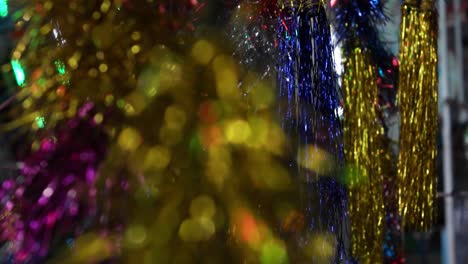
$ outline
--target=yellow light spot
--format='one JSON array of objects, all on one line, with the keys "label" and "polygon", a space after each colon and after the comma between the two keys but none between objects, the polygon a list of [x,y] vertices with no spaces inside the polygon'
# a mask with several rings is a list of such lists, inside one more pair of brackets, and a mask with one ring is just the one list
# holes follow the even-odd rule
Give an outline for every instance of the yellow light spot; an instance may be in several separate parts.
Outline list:
[{"label": "yellow light spot", "polygon": [[98,20],[100,17],[101,19],[101,13],[97,11],[95,11],[94,13],[93,11],[92,17],[93,19]]},{"label": "yellow light spot", "polygon": [[301,149],[298,154],[297,160],[300,165],[305,168],[316,172],[321,175],[324,175],[330,172],[333,167],[333,161],[330,156],[327,152],[314,145],[310,145]]},{"label": "yellow light spot", "polygon": [[250,116],[248,120],[252,132],[251,135],[248,140],[248,146],[254,148],[259,148],[267,144],[269,144],[270,139],[268,137],[268,126],[267,121],[263,118],[258,117],[254,116]]},{"label": "yellow light spot", "polygon": [[191,53],[194,59],[199,63],[205,65],[209,63],[213,57],[215,52],[213,45],[209,42],[205,40],[200,40],[194,44]]},{"label": "yellow light spot", "polygon": [[305,255],[311,258],[315,259],[321,263],[330,263],[335,253],[336,243],[336,238],[332,234],[326,233],[322,234],[314,234],[306,245],[303,250]]},{"label": "yellow light spot", "polygon": [[165,113],[164,118],[165,116],[165,121],[168,127],[176,129],[180,129],[185,125],[187,117],[185,112],[180,106],[174,105],[170,105],[172,106],[167,107]]},{"label": "yellow light spot", "polygon": [[143,94],[142,93],[138,91],[134,91],[124,99],[128,103],[125,106],[126,113],[131,116],[131,115],[135,115],[140,113],[145,109],[147,105],[147,101]]},{"label": "yellow light spot", "polygon": [[246,142],[248,138],[249,138],[251,134],[251,130],[249,124],[244,120],[239,120],[241,119],[237,120],[230,121],[226,124],[225,131],[225,136],[228,142],[230,142],[236,144],[240,144]]},{"label": "yellow light spot", "polygon": [[51,31],[52,27],[50,24],[47,24],[45,25],[40,28],[40,32],[42,35],[46,35],[47,34]]},{"label": "yellow light spot", "polygon": [[214,202],[209,196],[205,195],[201,195],[192,200],[190,207],[190,213],[193,218],[208,218],[210,219],[215,215],[216,211],[216,207]]},{"label": "yellow light spot", "polygon": [[156,146],[148,150],[144,163],[144,167],[147,169],[162,169],[166,168],[169,164],[171,159],[171,154],[169,149],[163,146]]},{"label": "yellow light spot", "polygon": [[136,31],[132,33],[131,36],[132,40],[137,41],[141,38],[141,36],[140,32]]},{"label": "yellow light spot", "polygon": [[141,49],[139,45],[133,45],[131,48],[131,52],[134,54],[138,54],[139,53]]},{"label": "yellow light spot", "polygon": [[95,115],[94,118],[94,122],[97,124],[101,124],[103,120],[104,119],[102,114],[100,113],[99,113]]},{"label": "yellow light spot", "polygon": [[65,261],[61,261],[61,263],[67,262],[78,263],[89,262],[87,261],[96,262],[100,262],[110,256],[112,252],[111,253],[110,241],[107,240],[94,233],[88,233],[80,236],[74,243],[74,248],[72,258],[72,260],[68,259]]},{"label": "yellow light spot", "polygon": [[53,6],[53,2],[51,1],[46,1],[44,4],[44,9],[47,10],[51,10],[51,9]]},{"label": "yellow light spot", "polygon": [[203,218],[197,219],[188,219],[183,222],[180,226],[179,231],[179,236],[183,241],[190,242],[196,242],[209,239],[213,235],[215,231],[215,227],[213,222],[211,219]]},{"label": "yellow light spot", "polygon": [[108,68],[107,64],[100,64],[99,67],[99,71],[105,73],[103,72],[107,72]]},{"label": "yellow light spot", "polygon": [[67,62],[69,66],[73,69],[77,69],[78,67],[78,63],[81,57],[81,54],[77,52],[73,56],[69,58]]},{"label": "yellow light spot", "polygon": [[100,10],[104,13],[108,12],[109,8],[110,10],[111,2],[108,0],[104,0],[102,4],[101,5]]},{"label": "yellow light spot", "polygon": [[263,82],[258,82],[252,89],[251,96],[252,104],[258,108],[259,109],[264,109],[269,107],[274,102],[275,98],[272,87],[268,86],[267,84]]},{"label": "yellow light spot", "polygon": [[105,56],[103,52],[101,51],[100,51],[96,53],[96,57],[100,60],[103,60]]},{"label": "yellow light spot", "polygon": [[94,78],[98,76],[99,73],[97,69],[95,68],[91,68],[88,72],[88,74],[89,76]]},{"label": "yellow light spot", "polygon": [[147,235],[146,228],[142,225],[132,225],[126,230],[125,235],[125,239],[126,245],[133,248],[137,248],[143,246],[145,243],[147,239]]},{"label": "yellow light spot", "polygon": [[114,100],[114,96],[109,94],[110,95],[106,95],[105,100],[106,105],[109,106],[112,104],[113,104]]},{"label": "yellow light spot", "polygon": [[234,99],[240,96],[239,89],[237,88],[238,82],[238,77],[232,59],[226,56],[217,56],[214,60],[213,65],[213,69],[215,73],[216,87],[217,93],[220,98],[225,99]]},{"label": "yellow light spot", "polygon": [[142,143],[142,139],[140,133],[135,129],[130,127],[123,129],[118,138],[118,143],[121,148],[128,151],[133,151],[137,149],[141,144]]},{"label": "yellow light spot", "polygon": [[182,138],[182,134],[180,129],[178,129],[165,125],[160,129],[159,134],[160,139],[163,144],[166,145],[170,146],[176,144],[180,142]]}]

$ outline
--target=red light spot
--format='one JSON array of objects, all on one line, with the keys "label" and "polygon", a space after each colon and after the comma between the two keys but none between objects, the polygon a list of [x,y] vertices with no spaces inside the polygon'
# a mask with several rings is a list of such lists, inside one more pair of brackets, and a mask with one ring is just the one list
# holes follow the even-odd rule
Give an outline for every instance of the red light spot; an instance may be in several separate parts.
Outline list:
[{"label": "red light spot", "polygon": [[258,240],[258,231],[257,224],[253,216],[247,212],[243,212],[241,216],[242,229],[241,227],[241,229],[242,239],[248,242],[254,242]]},{"label": "red light spot", "polygon": [[206,101],[201,104],[199,108],[199,116],[203,123],[212,123],[216,122],[218,116],[215,110],[215,108],[212,102]]}]

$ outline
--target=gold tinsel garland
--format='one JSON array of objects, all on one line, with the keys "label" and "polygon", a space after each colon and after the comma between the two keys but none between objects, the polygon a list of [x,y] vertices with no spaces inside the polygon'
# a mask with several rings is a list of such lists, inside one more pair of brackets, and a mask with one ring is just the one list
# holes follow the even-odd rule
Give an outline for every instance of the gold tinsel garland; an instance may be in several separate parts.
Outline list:
[{"label": "gold tinsel garland", "polygon": [[429,228],[434,216],[434,201],[436,189],[436,178],[435,173],[436,157],[437,109],[437,28],[434,22],[436,17],[432,1],[427,1],[418,6],[412,3],[404,3],[402,11],[400,57],[400,69],[399,90],[397,96],[401,114],[400,150],[398,163],[399,207],[402,218],[402,224],[414,228],[424,230]]},{"label": "gold tinsel garland", "polygon": [[383,134],[381,126],[377,123],[374,105],[377,95],[377,91],[375,79],[375,67],[370,64],[368,54],[360,48],[356,48],[351,51],[345,64],[345,70],[343,78],[343,88],[345,103],[344,141],[346,160],[350,167],[347,174],[347,180],[349,188],[349,208],[351,223],[351,245],[352,254],[362,263],[378,263],[382,261],[382,247],[384,220],[384,208],[382,196],[382,159],[383,151],[381,141]]}]

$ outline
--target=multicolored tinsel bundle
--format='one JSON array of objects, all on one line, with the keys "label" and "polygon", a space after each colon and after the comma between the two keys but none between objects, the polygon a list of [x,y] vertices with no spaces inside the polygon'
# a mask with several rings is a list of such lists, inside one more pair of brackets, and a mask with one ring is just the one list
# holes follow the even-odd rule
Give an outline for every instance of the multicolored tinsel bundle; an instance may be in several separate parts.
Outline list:
[{"label": "multicolored tinsel bundle", "polygon": [[422,230],[427,230],[431,225],[434,215],[434,202],[436,190],[436,138],[438,118],[437,105],[437,34],[436,13],[433,1],[423,1],[419,4],[412,1],[408,1],[403,4],[402,13],[400,55],[400,73],[398,99],[401,115],[400,151],[398,164],[399,206],[404,226]]},{"label": "multicolored tinsel bundle", "polygon": [[339,174],[343,164],[342,125],[338,114],[340,95],[335,76],[329,23],[325,13],[325,9],[321,1],[294,1],[280,5],[282,12],[279,22],[279,52],[281,56],[278,61],[278,75],[280,106],[280,112],[283,117],[283,127],[290,139],[289,149],[291,153],[297,152],[297,164],[295,168],[299,177],[304,183],[303,197],[305,210],[310,218],[309,226],[312,230],[332,233],[337,239],[337,252],[334,262],[348,258],[344,243],[345,229],[347,221],[347,202],[345,189],[337,180]]},{"label": "multicolored tinsel bundle", "polygon": [[381,43],[376,26],[385,22],[385,16],[383,11],[384,1],[359,0],[336,2],[335,15],[337,24],[336,29],[344,50],[345,60],[342,81],[344,100],[344,147],[346,160],[349,166],[346,177],[349,193],[349,209],[351,224],[351,248],[353,257],[361,263],[377,263],[382,262],[383,239],[385,214],[383,196],[383,181],[384,151],[383,147],[384,133],[382,125],[378,121],[378,116],[375,109],[378,99],[377,81],[378,77],[378,69],[387,68],[387,65],[381,65],[383,60],[387,64],[392,62],[391,57]]}]

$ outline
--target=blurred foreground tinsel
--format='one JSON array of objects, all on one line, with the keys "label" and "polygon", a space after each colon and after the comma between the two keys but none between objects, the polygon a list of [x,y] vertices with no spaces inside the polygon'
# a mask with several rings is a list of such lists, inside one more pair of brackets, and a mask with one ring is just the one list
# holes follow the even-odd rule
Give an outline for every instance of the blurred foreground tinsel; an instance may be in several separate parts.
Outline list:
[{"label": "blurred foreground tinsel", "polygon": [[97,212],[96,188],[97,168],[105,155],[106,143],[106,137],[93,120],[89,120],[89,112],[93,106],[89,102],[85,107],[80,109],[78,116],[58,125],[54,130],[45,132],[32,146],[31,154],[18,165],[21,173],[18,177],[4,180],[0,192],[2,199],[2,232],[0,238],[5,244],[7,254],[12,254],[11,263],[21,263],[36,262],[49,255],[49,250],[54,247],[61,247],[62,241],[57,239],[78,236],[94,223]]},{"label": "blurred foreground tinsel", "polygon": [[[2,68],[15,74],[20,90],[14,112],[19,117],[1,128],[30,131],[32,150],[20,165],[21,177],[4,181],[1,205],[3,230],[1,240],[12,263],[37,263],[46,260],[52,263],[114,262],[119,263],[280,263],[331,262],[342,257],[341,218],[345,214],[344,191],[332,176],[337,152],[328,153],[328,149],[339,148],[337,128],[320,125],[338,117],[333,112],[337,102],[325,105],[317,104],[317,118],[314,122],[320,129],[321,136],[311,140],[298,157],[285,150],[285,134],[276,119],[274,89],[267,79],[237,64],[226,49],[216,44],[221,37],[192,31],[191,16],[199,7],[196,1],[161,2],[104,0],[91,4],[87,1],[48,1],[38,0],[18,14],[17,27],[24,27],[24,34],[13,53],[11,67]],[[308,176],[321,171],[320,180],[311,184],[314,196],[304,196]],[[290,162],[298,163],[306,178],[291,177]],[[333,76],[324,74],[327,89],[321,92],[334,93]],[[324,19],[323,10],[317,9],[319,16],[313,19]],[[333,129],[331,139],[327,129]],[[331,68],[331,62],[323,62]]]},{"label": "blurred foreground tinsel", "polygon": [[[30,150],[18,157],[17,176],[4,179],[0,187],[0,260],[9,263],[78,263],[91,262],[122,263],[343,263],[356,260],[360,263],[380,263],[384,251],[390,258],[399,252],[391,242],[391,228],[399,229],[398,216],[394,210],[396,197],[406,225],[425,229],[429,226],[435,185],[433,175],[436,91],[436,45],[432,2],[405,3],[401,43],[401,74],[398,102],[402,115],[398,180],[392,179],[395,171],[388,142],[383,138],[395,101],[380,89],[395,75],[398,64],[379,39],[377,25],[384,22],[383,2],[366,0],[335,1],[335,28],[344,50],[345,70],[342,80],[343,86],[344,118],[341,114],[341,95],[334,69],[329,21],[323,1],[242,1],[236,4],[224,32],[197,24],[206,4],[191,0],[161,1],[135,0],[69,1],[33,0],[11,16],[16,19],[15,37],[19,39],[9,64],[1,67],[4,74],[14,76],[18,85],[6,111],[11,121],[0,125],[0,130],[24,136],[22,149]],[[409,177],[409,171],[419,174]]]}]

